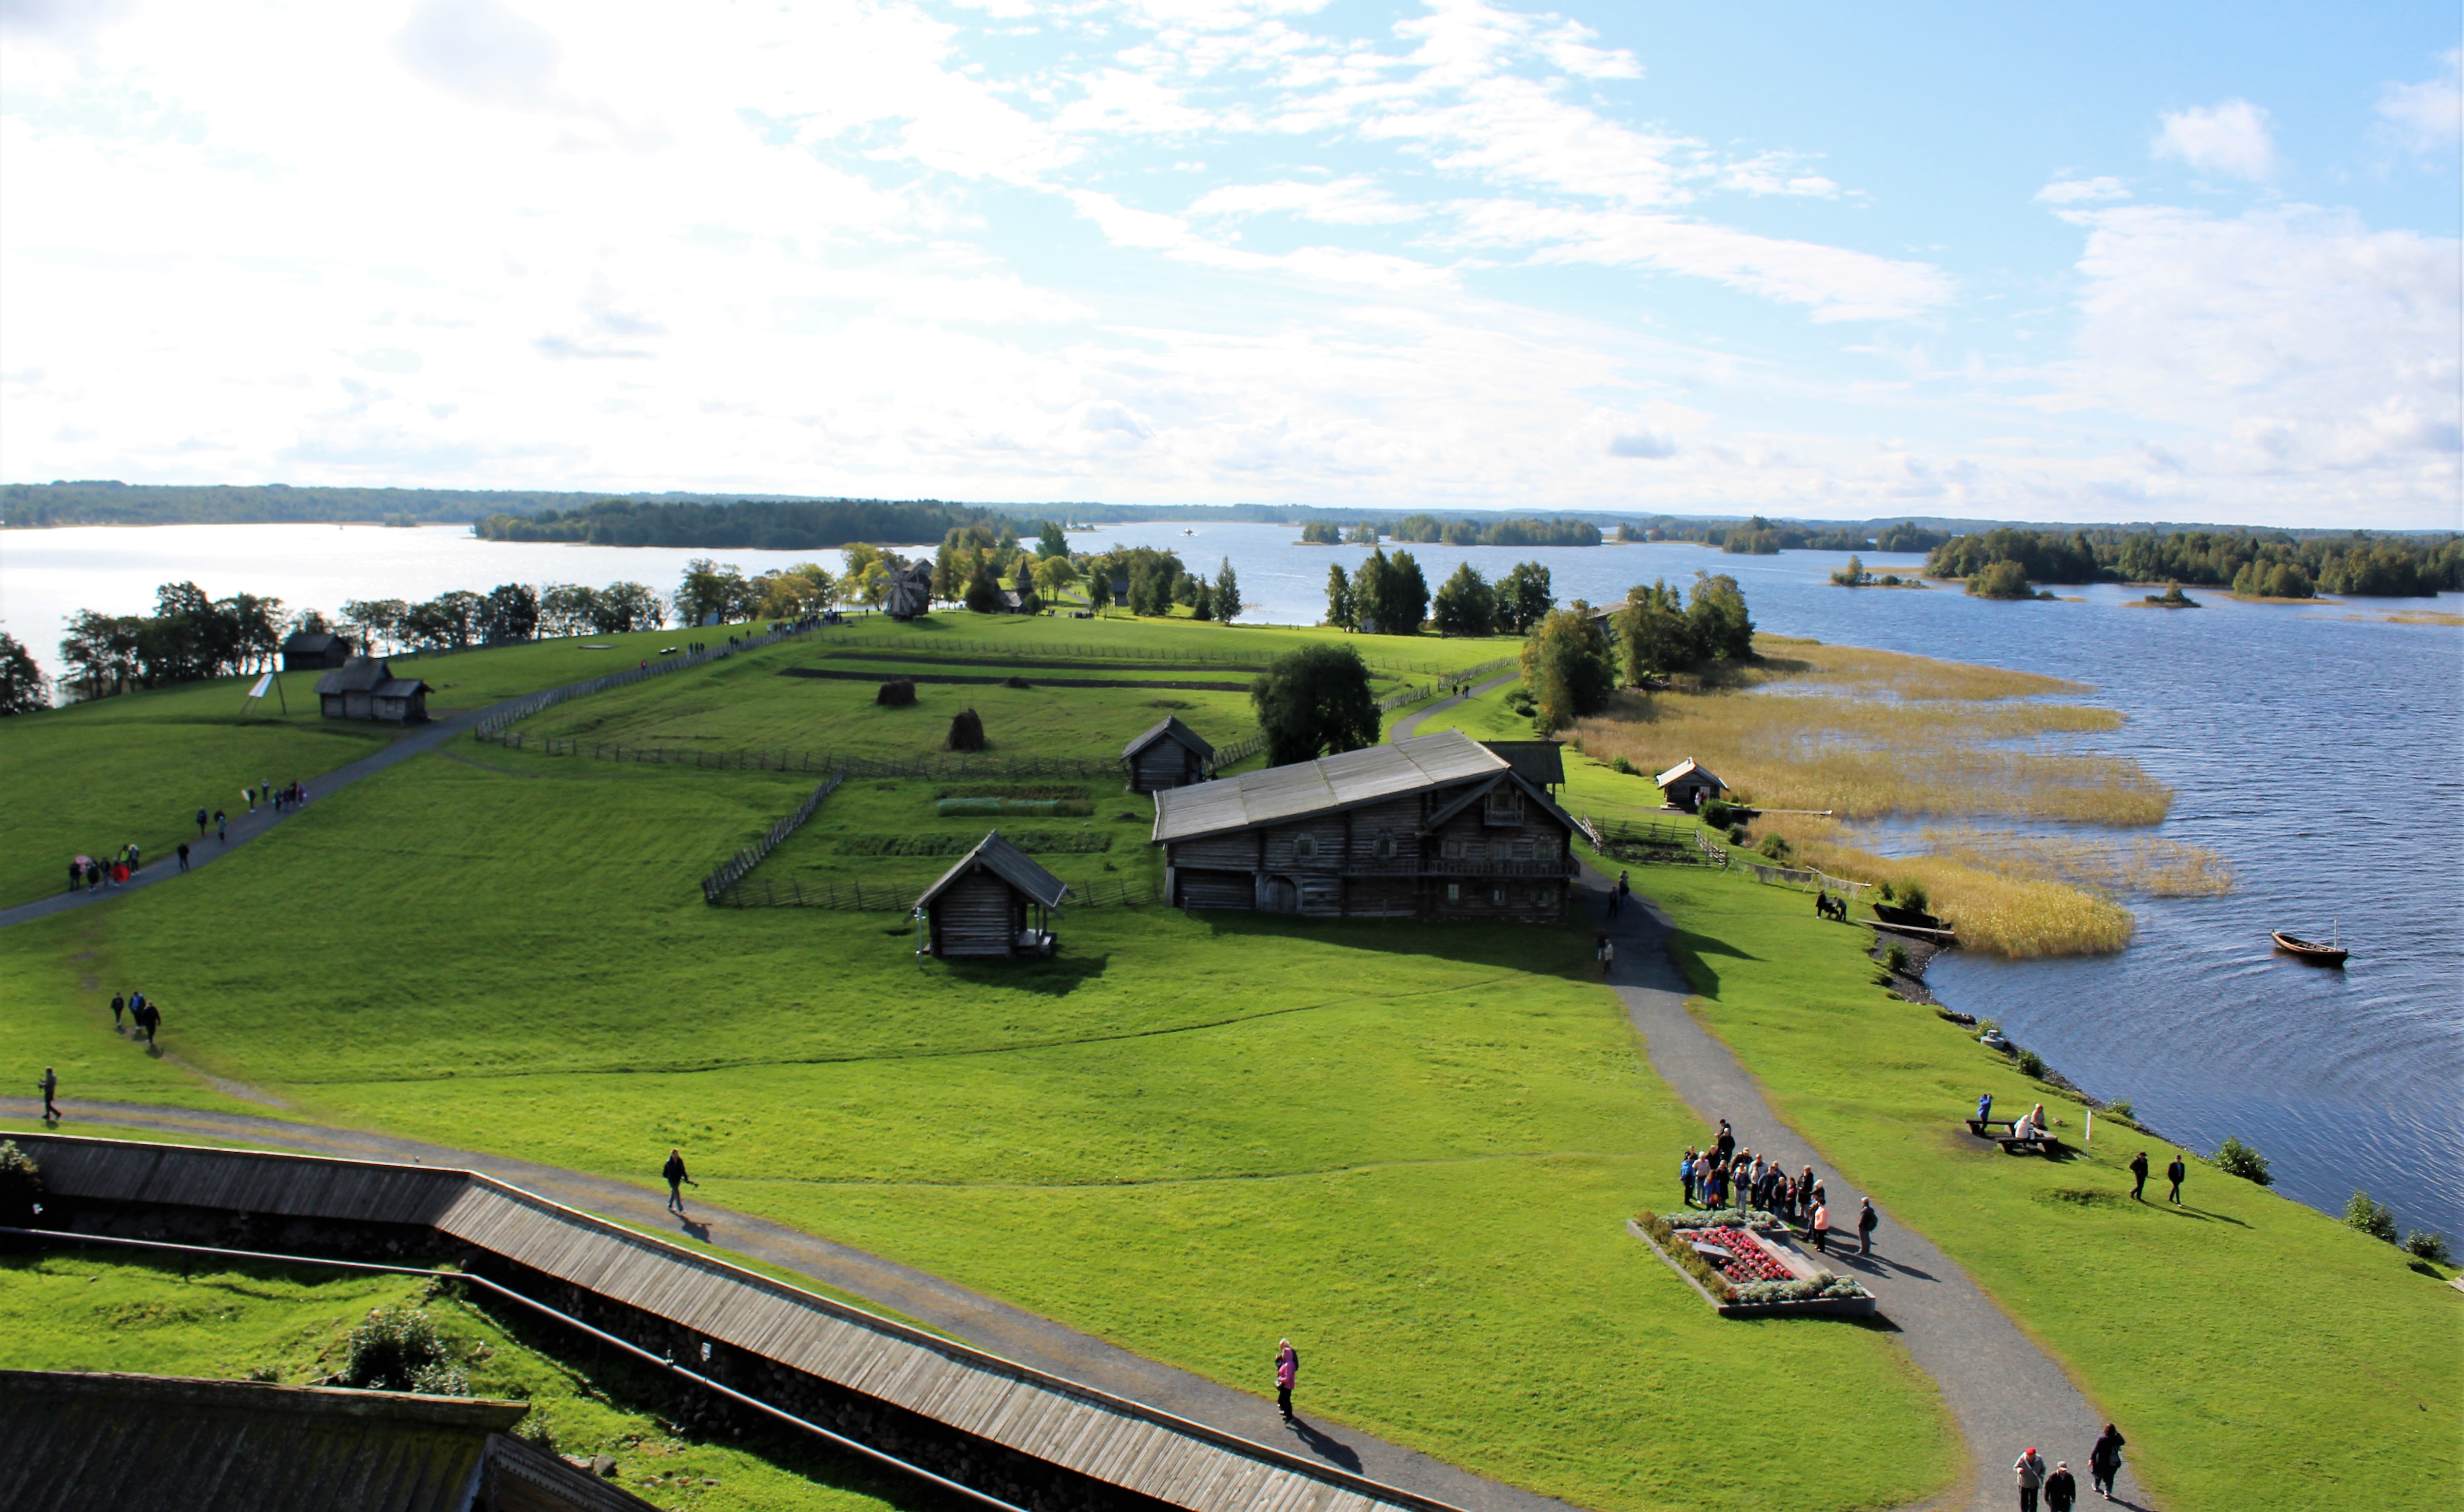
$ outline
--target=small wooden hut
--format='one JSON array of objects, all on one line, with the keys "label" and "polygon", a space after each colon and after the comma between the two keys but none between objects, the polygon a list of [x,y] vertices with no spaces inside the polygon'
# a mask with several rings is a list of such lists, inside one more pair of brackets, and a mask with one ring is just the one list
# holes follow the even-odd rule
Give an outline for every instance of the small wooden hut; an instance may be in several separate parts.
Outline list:
[{"label": "small wooden hut", "polygon": [[429,718],[424,701],[430,687],[420,679],[394,677],[386,661],[360,656],[328,672],[316,686],[323,717],[406,724],[424,722]]},{"label": "small wooden hut", "polygon": [[1664,805],[1690,813],[1697,812],[1703,802],[1727,791],[1727,784],[1690,757],[1655,778],[1662,793]]},{"label": "small wooden hut", "polygon": [[1129,769],[1128,791],[1143,793],[1179,787],[1205,780],[1215,748],[1175,716],[1167,716],[1128,743],[1119,758]]},{"label": "small wooden hut", "polygon": [[281,646],[285,671],[323,670],[341,668],[352,658],[352,645],[347,637],[324,632],[301,631],[290,636]]},{"label": "small wooden hut", "polygon": [[1049,926],[1067,890],[1067,887],[994,830],[918,898],[914,906],[929,921],[929,953],[943,958],[1011,958],[1052,954],[1058,942]]}]

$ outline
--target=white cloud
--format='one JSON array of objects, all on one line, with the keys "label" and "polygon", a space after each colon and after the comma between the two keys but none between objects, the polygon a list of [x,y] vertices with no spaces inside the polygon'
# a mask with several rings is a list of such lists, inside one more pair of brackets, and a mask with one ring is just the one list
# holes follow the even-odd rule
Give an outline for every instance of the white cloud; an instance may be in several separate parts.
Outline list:
[{"label": "white cloud", "polygon": [[2451,50],[2441,57],[2446,70],[2440,77],[2414,83],[2390,83],[2383,88],[2377,106],[2377,114],[2407,146],[2421,153],[2453,149],[2464,135],[2464,83],[2459,83],[2459,74],[2464,74],[2464,49]]},{"label": "white cloud", "polygon": [[1373,180],[1361,175],[1320,183],[1306,183],[1289,180],[1224,186],[1209,191],[1191,206],[1191,214],[1234,217],[1281,212],[1322,224],[1362,226],[1405,222],[1420,218],[1428,212],[1418,207],[1398,204]]},{"label": "white cloud", "polygon": [[2035,202],[2056,205],[2070,205],[2129,199],[2130,191],[2119,179],[2109,176],[2100,176],[2084,180],[2060,177],[2049,183],[2033,197]]},{"label": "white cloud", "polygon": [[2192,107],[2182,111],[2160,113],[2161,128],[2150,149],[2156,157],[2180,160],[2194,169],[2255,181],[2273,177],[2277,164],[2267,110],[2237,98],[2211,107]]}]

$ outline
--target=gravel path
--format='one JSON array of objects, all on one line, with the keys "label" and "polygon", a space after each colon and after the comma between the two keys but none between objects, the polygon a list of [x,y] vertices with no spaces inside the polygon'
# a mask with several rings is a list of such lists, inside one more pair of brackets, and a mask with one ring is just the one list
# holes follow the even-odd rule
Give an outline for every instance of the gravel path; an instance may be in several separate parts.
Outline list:
[{"label": "gravel path", "polygon": [[[1571,1504],[1472,1475],[1433,1457],[1341,1426],[1309,1420],[1306,1373],[1298,1398],[1302,1420],[1297,1429],[1283,1426],[1270,1398],[1239,1391],[898,1262],[702,1200],[702,1193],[725,1188],[717,1177],[687,1192],[688,1217],[669,1214],[664,1194],[605,1177],[368,1132],[325,1128],[263,1117],[64,1098],[58,1132],[77,1133],[82,1122],[326,1155],[480,1171],[541,1196],[647,1232],[724,1248],[804,1277],[1036,1370],[1123,1396],[1288,1453],[1308,1455],[1341,1469],[1475,1512],[1571,1512]],[[33,1123],[41,1112],[38,1100],[0,1096],[0,1115]],[[1273,1340],[1258,1340],[1259,1381],[1269,1386]],[[645,1151],[646,1179],[661,1152]]]},{"label": "gravel path", "polygon": [[[2048,1464],[2068,1460],[2087,1505],[2087,1452],[2106,1420],[2052,1358],[2021,1332],[1952,1260],[1877,1203],[1881,1221],[1870,1258],[1854,1254],[1854,1217],[1861,1193],[1771,1110],[1753,1076],[1685,1010],[1686,986],[1661,944],[1674,924],[1639,893],[1612,925],[1606,915],[1606,892],[1614,879],[1588,866],[1581,880],[1595,925],[1612,931],[1619,948],[1611,979],[1661,1078],[1708,1125],[1727,1117],[1741,1146],[1778,1158],[1793,1172],[1811,1165],[1826,1190],[1836,1234],[1845,1227],[1853,1235],[1844,1256],[1835,1243],[1832,1265],[1866,1284],[1915,1363],[1934,1378],[1969,1446],[1971,1482],[1929,1506],[2004,1512],[2017,1504],[2013,1463],[2023,1449],[2035,1446]],[[2115,1504],[2145,1507],[2125,1464]],[[1677,1204],[1677,1150],[1665,1162],[1666,1201]]]},{"label": "gravel path", "polygon": [[1397,720],[1389,737],[1390,742],[1402,740],[1417,734],[1419,723],[1429,715],[1453,707],[1464,701],[1466,697],[1480,695],[1516,680],[1521,674],[1517,671],[1504,674],[1474,685],[1468,694],[1445,697]]}]

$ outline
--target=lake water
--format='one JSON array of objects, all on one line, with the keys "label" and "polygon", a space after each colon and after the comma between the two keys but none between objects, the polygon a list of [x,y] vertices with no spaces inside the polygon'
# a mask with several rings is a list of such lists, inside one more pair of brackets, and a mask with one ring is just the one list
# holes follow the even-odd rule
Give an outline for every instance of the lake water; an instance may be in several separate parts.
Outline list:
[{"label": "lake water", "polygon": [[[2206,1152],[2233,1134],[2265,1151],[2286,1194],[2333,1212],[2359,1187],[2395,1207],[2401,1224],[2464,1235],[2464,628],[2347,620],[2431,603],[2388,600],[2330,606],[2250,605],[2204,593],[2207,609],[2170,614],[2123,607],[2142,591],[2091,586],[2078,603],[1985,603],[1956,592],[1847,592],[1826,582],[1844,556],[1805,552],[1749,559],[1671,544],[1545,549],[1412,547],[1433,587],[1464,559],[1493,578],[1520,559],[1548,564],[1560,599],[1617,600],[1637,581],[1688,581],[1702,568],[1736,576],[1762,629],[2078,678],[2130,717],[2123,730],[2087,744],[2133,756],[2178,793],[2162,835],[2220,849],[2235,866],[2237,889],[2222,899],[2134,900],[2140,933],[2124,953],[2096,960],[2007,964],[1966,954],[1938,959],[1929,979],[1946,1002],[2002,1022],[2008,1032],[2099,1098],[2130,1100],[2145,1123]],[[160,582],[191,577],[215,597],[243,589],[333,611],[345,598],[421,597],[511,581],[604,583],[625,578],[671,591],[691,556],[713,555],[754,572],[831,553],[697,552],[476,541],[456,527],[180,526],[0,533],[0,621],[52,666],[62,617],[79,607],[140,613]],[[1208,574],[1227,557],[1238,571],[1250,620],[1309,624],[1321,617],[1327,563],[1357,564],[1366,547],[1299,547],[1294,528],[1249,524],[1143,525],[1073,536],[1079,549],[1119,543],[1169,547]],[[2333,920],[2355,957],[2342,973],[2307,968],[2270,953],[2267,930],[2325,932]],[[1912,571],[1920,559],[1866,554],[1876,570]]]}]

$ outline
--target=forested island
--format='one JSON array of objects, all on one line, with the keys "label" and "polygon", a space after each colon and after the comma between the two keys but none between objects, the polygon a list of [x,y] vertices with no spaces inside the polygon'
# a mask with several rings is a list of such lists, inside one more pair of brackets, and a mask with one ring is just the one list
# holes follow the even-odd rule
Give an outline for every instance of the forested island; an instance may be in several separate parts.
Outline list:
[{"label": "forested island", "polygon": [[[2307,600],[2322,593],[2361,597],[2423,597],[2464,588],[2464,536],[2375,536],[2366,532],[2298,537],[2289,533],[2220,532],[2137,533],[2102,528],[2066,532],[2001,529],[1960,536],[1930,550],[1925,571],[1929,577],[2062,583],[2161,582],[2225,588],[2246,597]],[[2023,597],[2025,593],[1992,592],[1984,596]]]},{"label": "forested island", "polygon": [[475,522],[472,530],[482,538],[514,541],[565,541],[616,546],[801,551],[832,548],[858,541],[891,542],[935,540],[955,529],[979,524],[1015,529],[1023,522],[985,508],[928,500],[893,502],[872,500],[672,502],[606,499],[576,510],[548,509],[530,515],[496,513]]},{"label": "forested island", "polygon": [[1586,519],[1558,517],[1512,517],[1484,522],[1466,517],[1445,522],[1424,513],[1385,523],[1371,518],[1348,530],[1332,520],[1313,520],[1303,523],[1302,544],[1377,544],[1381,537],[1401,542],[1519,547],[1543,546],[1599,546],[1605,538],[1599,526]]}]

